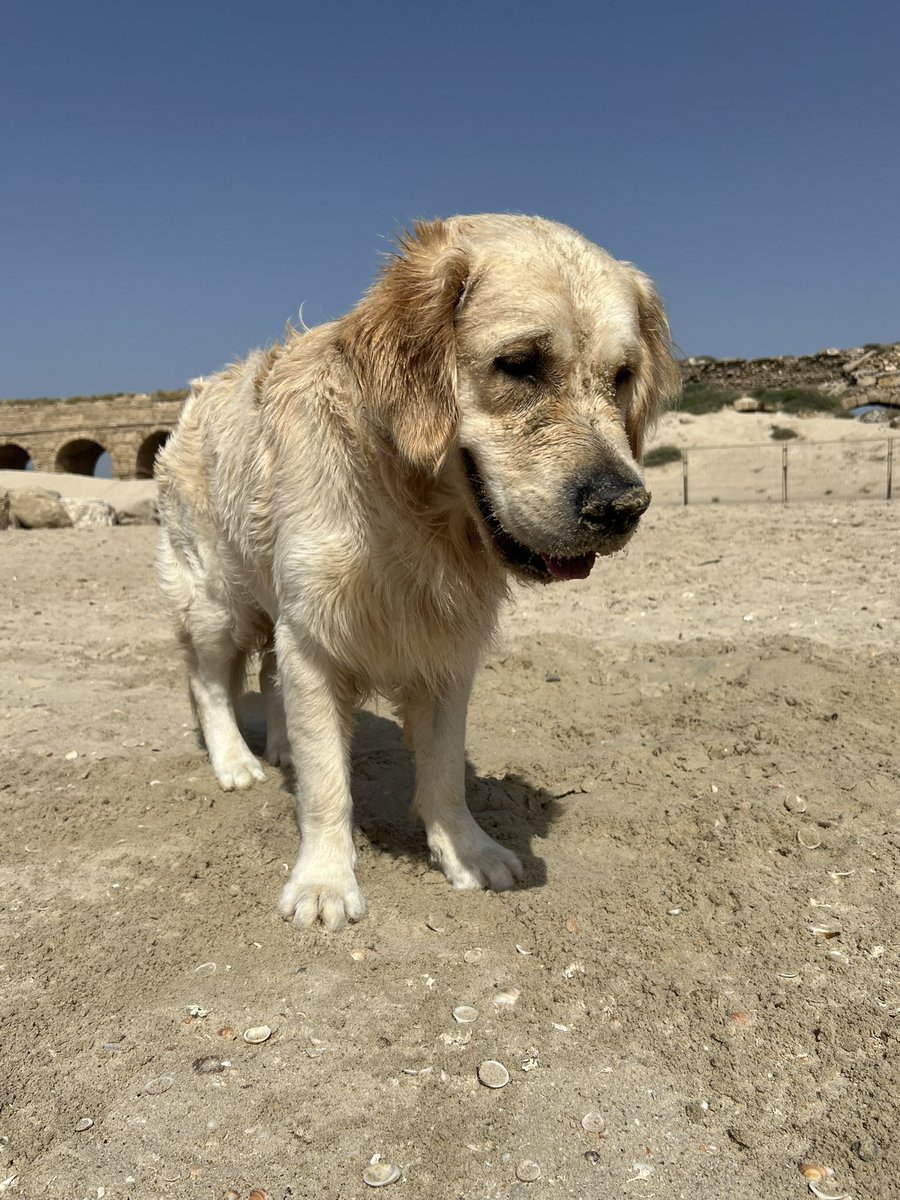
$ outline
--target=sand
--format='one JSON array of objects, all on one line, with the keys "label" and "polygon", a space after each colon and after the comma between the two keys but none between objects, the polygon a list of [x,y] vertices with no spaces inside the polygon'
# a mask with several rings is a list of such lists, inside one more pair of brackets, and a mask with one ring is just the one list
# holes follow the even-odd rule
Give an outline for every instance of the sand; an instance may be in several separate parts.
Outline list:
[{"label": "sand", "polygon": [[2,470],[0,474],[0,491],[10,491],[31,488],[39,488],[58,492],[61,497],[74,499],[97,498],[108,501],[115,507],[123,507],[154,498],[157,490],[154,480],[132,480],[124,481],[72,474],[46,472]]},{"label": "sand", "polygon": [[[834,1169],[823,1190],[880,1200],[899,1194],[900,839],[898,507],[880,501],[811,505],[653,505],[628,553],[599,564],[588,581],[522,592],[479,676],[471,710],[469,802],[487,829],[521,853],[528,879],[510,894],[455,893],[427,863],[422,830],[406,821],[412,765],[386,704],[362,713],[353,752],[360,880],[371,910],[363,922],[335,935],[295,930],[274,909],[297,839],[292,799],[276,769],[249,793],[221,793],[196,740],[177,654],[154,592],[152,528],[0,534],[2,926],[0,949],[0,1188],[26,1198],[249,1196],[339,1198],[368,1194],[361,1176],[375,1154],[401,1169],[388,1194],[476,1199],[541,1196],[756,1200],[807,1194],[797,1163],[810,1160]],[[478,1083],[477,1066],[489,1058],[504,1063],[511,1081],[495,1091]],[[258,744],[258,697],[250,695],[246,717]],[[247,1045],[244,1029],[270,1026],[268,1041]],[[471,1004],[478,1019],[458,1025],[451,1010]],[[603,1114],[603,1134],[581,1127],[589,1112]]]}]

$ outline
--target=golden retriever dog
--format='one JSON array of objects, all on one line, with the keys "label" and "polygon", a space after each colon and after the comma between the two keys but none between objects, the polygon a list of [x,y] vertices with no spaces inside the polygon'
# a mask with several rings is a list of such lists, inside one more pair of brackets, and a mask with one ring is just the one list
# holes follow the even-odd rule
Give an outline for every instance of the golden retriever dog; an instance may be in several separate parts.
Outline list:
[{"label": "golden retriever dog", "polygon": [[239,730],[234,707],[250,653],[261,652],[260,688],[267,725],[266,761],[294,769],[301,842],[279,909],[296,924],[337,928],[364,915],[365,904],[355,876],[349,751],[354,709],[376,691],[393,702],[415,756],[414,812],[423,820],[432,859],[455,888],[509,889],[523,874],[519,858],[480,829],[466,805],[464,747],[467,704],[479,656],[489,643],[510,576],[541,583],[587,577],[596,558],[624,548],[650,501],[639,466],[642,442],[663,401],[680,387],[664,310],[648,278],[565,226],[524,216],[480,215],[420,224],[408,235],[360,305],[341,319],[301,333],[195,384],[158,464],[162,526],[157,572],[186,656],[191,698],[216,777],[224,789],[244,788],[265,775]]}]

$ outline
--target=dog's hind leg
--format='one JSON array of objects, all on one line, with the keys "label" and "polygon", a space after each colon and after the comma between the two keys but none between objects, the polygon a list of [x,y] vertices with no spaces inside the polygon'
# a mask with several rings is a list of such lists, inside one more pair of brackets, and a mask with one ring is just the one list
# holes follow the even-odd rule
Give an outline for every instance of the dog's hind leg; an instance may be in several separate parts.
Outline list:
[{"label": "dog's hind leg", "polygon": [[203,735],[213,770],[221,786],[226,790],[240,789],[264,778],[263,768],[247,746],[237,724],[235,702],[244,674],[246,652],[236,635],[241,621],[221,596],[213,581],[197,567],[193,570],[183,555],[176,555],[164,529],[157,558],[157,572],[161,588],[176,618],[178,637],[185,654],[191,702]]},{"label": "dog's hind leg", "polygon": [[470,674],[464,679],[447,682],[437,697],[425,689],[407,694],[402,698],[405,724],[415,755],[416,788],[412,812],[423,820],[432,859],[456,889],[486,888],[505,891],[524,875],[518,857],[486,834],[471,815],[465,799],[465,731],[467,707],[472,678]]},{"label": "dog's hind leg", "polygon": [[264,778],[263,768],[246,744],[237,724],[235,705],[237,682],[242,676],[245,653],[234,644],[229,616],[208,602],[194,607],[189,613],[180,637],[185,652],[191,698],[217,780],[224,790],[243,789]]}]

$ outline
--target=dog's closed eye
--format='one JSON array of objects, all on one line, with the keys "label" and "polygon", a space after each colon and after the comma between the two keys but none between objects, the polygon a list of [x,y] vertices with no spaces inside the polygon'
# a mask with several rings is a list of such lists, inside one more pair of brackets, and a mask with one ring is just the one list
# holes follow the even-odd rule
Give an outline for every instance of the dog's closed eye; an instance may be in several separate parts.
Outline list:
[{"label": "dog's closed eye", "polygon": [[501,355],[494,359],[494,368],[503,375],[516,380],[536,380],[540,373],[543,361],[543,355],[536,347],[529,350]]}]

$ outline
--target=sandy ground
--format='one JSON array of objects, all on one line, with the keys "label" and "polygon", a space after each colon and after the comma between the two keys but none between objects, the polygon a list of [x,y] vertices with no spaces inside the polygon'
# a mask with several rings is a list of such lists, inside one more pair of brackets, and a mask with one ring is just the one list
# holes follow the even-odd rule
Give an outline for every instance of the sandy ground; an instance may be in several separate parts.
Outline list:
[{"label": "sandy ground", "polygon": [[[886,499],[889,475],[893,476],[892,495],[900,494],[900,432],[887,426],[831,417],[757,413],[743,414],[728,408],[714,414],[699,416],[676,412],[665,415],[650,445],[672,447],[688,451],[688,503],[780,503],[786,494],[788,502],[869,499]],[[655,503],[683,503],[683,465],[678,461],[647,471]],[[773,431],[782,435],[784,440],[773,438]]]},{"label": "sandy ground", "polygon": [[0,491],[30,488],[42,488],[57,492],[63,497],[75,499],[98,498],[120,507],[153,498],[156,494],[156,483],[152,480],[137,480],[123,481],[71,474],[29,471],[0,470]]},{"label": "sandy ground", "polygon": [[[361,881],[371,909],[362,923],[336,935],[300,932],[278,919],[274,906],[297,841],[292,800],[277,770],[247,794],[220,792],[194,736],[178,658],[156,599],[151,566],[156,531],[144,527],[1,534],[0,820],[3,845],[0,963],[0,1186],[10,1197],[221,1197],[228,1191],[331,1200],[369,1194],[361,1176],[375,1154],[402,1170],[388,1193],[470,1200],[548,1196],[754,1200],[806,1196],[801,1160],[833,1168],[824,1192],[878,1200],[900,1195],[898,1024],[900,1020],[900,684],[899,508],[877,501],[806,506],[652,506],[628,554],[600,563],[589,580],[521,594],[478,678],[469,727],[469,802],[487,829],[521,853],[528,878],[514,893],[454,893],[426,861],[422,831],[406,821],[412,766],[385,704],[362,713],[353,752]],[[486,1059],[502,1061],[511,1081],[498,1091],[480,1085],[475,1070]],[[242,1032],[265,1023],[274,1032],[262,1045],[246,1044]],[[599,1111],[605,1131],[584,1130],[581,1118]],[[474,1023],[455,1022],[456,1005],[475,1007]],[[246,713],[258,744],[256,695]]]}]

